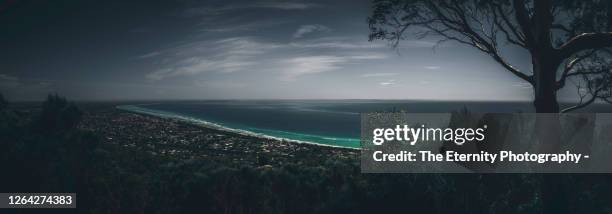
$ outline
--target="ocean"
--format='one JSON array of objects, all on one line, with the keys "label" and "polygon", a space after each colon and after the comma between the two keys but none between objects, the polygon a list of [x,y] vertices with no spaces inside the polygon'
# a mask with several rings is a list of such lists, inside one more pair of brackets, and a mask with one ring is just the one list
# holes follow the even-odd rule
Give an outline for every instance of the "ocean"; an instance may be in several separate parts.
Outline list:
[{"label": "ocean", "polygon": [[355,148],[360,146],[360,113],[375,112],[442,113],[451,112],[466,108],[473,112],[532,112],[532,104],[524,102],[435,102],[401,101],[361,100],[225,100],[221,101],[171,101],[119,106],[120,109],[159,116],[175,118],[216,128],[257,136],[343,147],[351,147]]}]

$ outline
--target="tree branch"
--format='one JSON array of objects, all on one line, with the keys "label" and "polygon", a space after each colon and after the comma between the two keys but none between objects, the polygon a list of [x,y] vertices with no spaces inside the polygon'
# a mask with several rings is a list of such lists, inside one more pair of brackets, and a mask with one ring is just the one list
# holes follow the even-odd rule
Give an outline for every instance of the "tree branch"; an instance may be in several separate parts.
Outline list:
[{"label": "tree branch", "polygon": [[581,56],[577,56],[577,57],[567,62],[564,68],[564,70],[559,81],[557,83],[557,91],[565,86],[566,80],[567,78],[576,75],[584,73],[582,72],[569,73],[575,66],[587,58],[591,57],[592,56],[598,51],[594,50],[593,50]]},{"label": "tree branch", "polygon": [[573,35],[575,34],[575,30],[573,29],[571,29],[567,27],[562,24],[553,24],[551,27],[554,29],[558,29],[563,31],[569,35]]},{"label": "tree branch", "polygon": [[592,96],[587,102],[582,102],[582,101],[577,105],[563,109],[562,111],[561,109],[561,113],[565,113],[577,110],[585,107],[591,104],[596,100],[596,96]]},{"label": "tree branch", "polygon": [[608,32],[604,33],[584,33],[574,37],[559,47],[559,59],[566,59],[579,52],[586,50],[608,47],[612,47],[612,32]]},{"label": "tree branch", "polygon": [[525,7],[525,0],[514,0],[513,3],[514,8],[515,12],[515,17],[518,22],[520,27],[524,34],[525,38],[525,42],[527,46],[532,46],[534,43],[533,33],[531,27],[532,25],[531,18],[529,17],[527,9]]},{"label": "tree branch", "polygon": [[528,82],[533,85],[534,84],[532,76],[525,74],[521,72],[517,69],[508,63],[501,57],[497,51],[496,51],[492,53],[492,57],[507,70],[509,71],[516,76]]},{"label": "tree branch", "polygon": [[[528,82],[533,85],[533,78],[530,76],[521,72],[506,61],[503,58],[499,53],[496,42],[496,38],[492,32],[491,35],[487,35],[483,30],[477,31],[471,26],[466,16],[464,8],[460,8],[459,4],[450,5],[446,4],[436,5],[434,3],[430,2],[432,10],[440,20],[440,24],[468,38],[471,41],[466,41],[450,35],[446,33],[443,33],[443,30],[437,29],[433,26],[429,25],[428,27],[442,36],[450,40],[458,41],[458,42],[470,45],[489,55],[504,68],[516,76]],[[448,9],[450,14],[446,14],[441,8]],[[457,20],[453,20],[450,16],[454,16]],[[477,33],[481,31],[484,35]]]},{"label": "tree branch", "polygon": [[[573,111],[578,109],[583,108],[593,103],[598,97],[599,92],[605,88],[601,87],[594,92],[593,93],[587,102],[583,102],[583,100],[584,96],[581,96],[579,104],[565,109],[561,110],[561,113],[565,113]],[[581,88],[577,89],[580,90],[580,89]]]},{"label": "tree branch", "polygon": [[516,26],[514,26],[505,13],[501,5],[495,4],[491,10],[493,17],[493,21],[498,28],[504,33],[508,42],[515,45],[525,48],[527,47],[525,43],[524,37],[516,30]]},{"label": "tree branch", "polygon": [[[577,72],[571,74],[581,75],[586,83],[587,86],[584,88],[588,91],[584,94],[580,92],[582,88],[579,83],[577,85],[578,93],[580,100],[578,104],[574,106],[564,109],[560,112],[564,113],[576,110],[587,106],[593,103],[598,99],[602,100],[608,103],[612,103],[610,99],[612,96],[612,74],[609,69],[604,68],[599,71],[595,72]],[[595,74],[599,74],[604,75],[598,78],[593,79],[592,76]],[[591,97],[584,103],[584,98],[588,95]]]}]

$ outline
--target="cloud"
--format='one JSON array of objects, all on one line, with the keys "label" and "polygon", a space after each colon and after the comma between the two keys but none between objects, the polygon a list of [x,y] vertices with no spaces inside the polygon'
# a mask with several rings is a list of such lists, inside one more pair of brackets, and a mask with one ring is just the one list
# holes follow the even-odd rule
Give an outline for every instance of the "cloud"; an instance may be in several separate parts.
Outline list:
[{"label": "cloud", "polygon": [[215,72],[215,71],[228,73],[237,71],[242,69],[252,64],[253,63],[247,62],[240,62],[240,60],[234,60],[229,58],[218,60],[210,60],[199,58],[191,58],[181,61],[178,65],[173,68],[169,68],[161,69],[146,75],[147,79],[156,81],[171,77],[182,76],[191,76],[202,73],[207,72]]},{"label": "cloud", "polygon": [[394,79],[391,79],[391,80],[383,82],[380,82],[379,85],[385,87],[392,86],[396,84]]},{"label": "cloud", "polygon": [[281,80],[286,81],[295,81],[299,77],[303,75],[320,73],[339,69],[343,67],[343,65],[353,62],[357,62],[361,60],[367,60],[380,59],[384,56],[374,55],[350,55],[346,56],[324,55],[319,56],[309,56],[293,58],[289,59],[285,61],[285,66],[288,68],[284,70],[284,74],[281,78]]},{"label": "cloud", "polygon": [[263,72],[280,74],[280,80],[287,81],[294,81],[299,77],[305,75],[326,72],[339,69],[348,64],[360,63],[365,60],[376,60],[388,57],[389,55],[368,50],[358,50],[338,48],[331,50],[315,47],[308,48],[298,47],[284,43],[267,42],[256,40],[251,37],[236,37],[224,39],[191,42],[170,49],[160,50],[168,60],[162,63],[159,69],[145,75],[145,78],[151,81],[158,81],[174,77],[194,76],[215,73],[250,72]]},{"label": "cloud", "polygon": [[515,82],[511,85],[514,87],[516,87],[526,89],[531,89],[532,87],[533,86],[529,83],[523,82]]},{"label": "cloud", "polygon": [[379,43],[373,43],[365,41],[353,41],[349,38],[334,38],[334,40],[318,40],[320,39],[314,40],[308,40],[306,41],[292,42],[287,45],[299,48],[314,48],[335,49],[339,48],[346,49],[384,49],[388,51],[386,46]]},{"label": "cloud", "polygon": [[359,55],[349,56],[350,59],[359,60],[365,60],[382,59],[387,58],[387,56],[386,54],[372,53],[362,53],[362,55]]},{"label": "cloud", "polygon": [[292,22],[293,21],[287,20],[264,20],[260,21],[256,21],[239,24],[228,24],[213,26],[207,26],[199,31],[204,32],[208,32],[221,33],[234,32],[245,31],[256,30],[269,27],[276,26]]},{"label": "cloud", "polygon": [[397,47],[401,54],[401,52],[402,48],[433,48],[435,47],[439,49],[440,48],[444,48],[452,46],[450,45],[438,45],[438,43],[434,41],[420,40],[402,40],[398,45]]},{"label": "cloud", "polygon": [[196,85],[201,87],[219,89],[235,89],[247,87],[248,85],[244,83],[226,80],[221,81],[215,80],[217,81],[198,81],[197,80]]},{"label": "cloud", "polygon": [[386,46],[382,45],[373,43],[365,42],[361,42],[357,43],[353,42],[347,42],[341,41],[329,42],[309,41],[307,42],[293,42],[288,45],[290,45],[299,48],[349,48],[353,49],[366,48],[383,48]]},{"label": "cloud", "polygon": [[277,47],[276,45],[256,42],[249,38],[240,37],[236,38],[231,38],[212,41],[194,42],[169,50],[174,56],[173,63],[146,75],[146,79],[156,81],[162,80],[170,77],[185,76],[191,76],[199,74],[212,72],[229,73],[243,70],[255,63],[253,57],[263,53],[268,50]]},{"label": "cloud", "polygon": [[0,92],[5,92],[7,96],[17,98],[22,100],[25,99],[30,99],[23,96],[26,95],[43,95],[48,93],[53,90],[54,85],[53,81],[40,79],[36,78],[20,78],[15,76],[4,74],[0,74]]},{"label": "cloud", "polygon": [[320,5],[311,3],[301,2],[272,1],[268,1],[264,2],[245,3],[239,4],[226,4],[222,6],[214,6],[210,5],[198,7],[193,7],[182,11],[181,16],[186,17],[211,16],[214,16],[238,11],[242,10],[265,9],[288,10],[304,10],[319,7]]},{"label": "cloud", "polygon": [[367,77],[365,78],[374,77],[380,77],[395,76],[399,74],[397,73],[368,73],[360,75],[362,77]]},{"label": "cloud", "polygon": [[0,80],[5,81],[15,81],[19,79],[16,77],[4,74],[0,74]]},{"label": "cloud", "polygon": [[[391,48],[386,42],[380,41],[368,41],[362,37],[358,36],[334,36],[330,37],[323,37],[311,39],[304,39],[296,41],[291,42],[290,45],[297,47],[304,48],[342,48],[365,49],[380,49],[386,52],[390,52]],[[436,44],[435,42],[426,41],[420,40],[403,40],[397,48],[430,48]]]},{"label": "cloud", "polygon": [[281,80],[288,81],[295,81],[297,77],[302,75],[318,73],[334,70],[340,68],[340,64],[347,62],[347,59],[343,57],[333,56],[308,56],[306,57],[302,57],[292,58],[285,61],[287,64],[287,68]]},{"label": "cloud", "polygon": [[200,32],[215,33],[223,33],[245,31],[254,31],[272,27],[287,23],[293,22],[295,20],[287,19],[279,19],[275,17],[259,16],[254,17],[253,14],[270,12],[269,10],[287,11],[304,10],[320,6],[321,5],[311,3],[295,1],[282,1],[277,1],[249,2],[249,1],[237,3],[216,4],[213,2],[195,5],[191,5],[191,7],[178,12],[177,16],[185,18],[200,20],[196,27],[196,31]]},{"label": "cloud", "polygon": [[4,74],[0,74],[0,86],[2,87],[6,87],[10,88],[19,86],[20,85],[19,78],[17,78],[17,77]]},{"label": "cloud", "polygon": [[430,70],[437,70],[441,68],[438,66],[426,66],[423,68]]},{"label": "cloud", "polygon": [[273,2],[275,1],[271,1],[269,2],[263,2],[255,3],[251,6],[258,8],[269,8],[273,9],[290,10],[301,10],[308,9],[316,7],[320,6],[319,5],[311,3],[297,2],[289,2],[281,1]]},{"label": "cloud", "polygon": [[302,38],[304,35],[316,32],[327,32],[331,31],[331,29],[323,25],[316,24],[314,25],[304,25],[300,26],[297,30],[293,35],[293,39]]},{"label": "cloud", "polygon": [[159,51],[156,51],[152,52],[145,54],[142,55],[137,57],[139,59],[145,59],[157,56],[163,54]]}]

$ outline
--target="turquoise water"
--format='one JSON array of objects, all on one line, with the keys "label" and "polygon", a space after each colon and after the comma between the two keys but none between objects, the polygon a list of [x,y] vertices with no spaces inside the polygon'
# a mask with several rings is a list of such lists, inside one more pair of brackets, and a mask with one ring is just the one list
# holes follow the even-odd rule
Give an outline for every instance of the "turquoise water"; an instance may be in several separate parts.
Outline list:
[{"label": "turquoise water", "polygon": [[120,106],[117,108],[158,116],[175,118],[205,125],[211,127],[256,136],[274,138],[344,147],[360,147],[360,113],[369,112],[395,112],[399,111],[412,112],[448,112],[466,107],[472,111],[503,112],[529,111],[530,104],[526,103],[512,103],[436,102],[384,101],[366,100],[278,100],[274,101],[191,101],[154,103],[124,106]]},{"label": "turquoise water", "polygon": [[134,105],[118,106],[120,109],[163,117],[178,119],[210,127],[249,135],[301,142],[321,144],[333,146],[357,148],[360,144],[359,139],[359,122],[360,118],[358,113],[316,111],[304,109],[300,110],[284,108],[276,105],[268,106],[260,105],[256,107],[249,105],[230,105],[206,102],[208,103],[165,103]]}]

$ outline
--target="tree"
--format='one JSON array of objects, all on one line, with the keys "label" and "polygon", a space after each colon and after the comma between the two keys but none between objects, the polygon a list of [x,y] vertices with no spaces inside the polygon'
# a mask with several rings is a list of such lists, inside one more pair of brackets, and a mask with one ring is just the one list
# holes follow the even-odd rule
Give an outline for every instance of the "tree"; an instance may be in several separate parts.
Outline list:
[{"label": "tree", "polygon": [[75,128],[78,124],[82,117],[83,113],[76,105],[70,102],[64,98],[56,94],[49,94],[46,100],[42,104],[42,109],[40,113],[37,118],[37,125],[40,131],[50,134],[62,134]]},{"label": "tree", "polygon": [[[395,46],[409,34],[413,34],[416,38],[435,37],[441,42],[453,41],[473,47],[489,56],[506,70],[532,85],[534,89],[534,106],[537,112],[547,113],[566,112],[582,108],[598,100],[612,103],[612,68],[610,59],[612,55],[612,1],[600,0],[560,0],[556,1],[548,0],[373,0],[373,12],[368,19],[370,30],[370,40],[389,40]],[[503,50],[512,46],[526,50],[531,55],[532,71],[521,71],[505,59]],[[564,87],[569,79],[573,79],[578,87],[580,101],[577,105],[561,110],[557,100],[557,91]]]},{"label": "tree", "polygon": [[[510,73],[532,85],[534,92],[533,102],[536,112],[543,113],[566,112],[582,108],[599,100],[611,103],[612,91],[611,46],[612,48],[612,1],[605,0],[425,0],[373,0],[372,14],[368,19],[370,30],[370,40],[389,40],[395,46],[410,33],[418,39],[435,36],[441,42],[452,41],[472,47],[486,54]],[[544,176],[542,187],[542,198],[544,202],[544,211],[554,213],[567,212],[567,204],[566,195],[556,176]],[[545,115],[536,119],[536,127],[541,151],[557,151],[560,147],[559,133],[561,129],[557,115],[549,117]],[[531,71],[521,71],[510,63],[503,55],[503,51],[509,47],[523,49],[531,55]],[[572,80],[577,86],[580,99],[577,105],[561,110],[557,100],[557,92]]]}]

